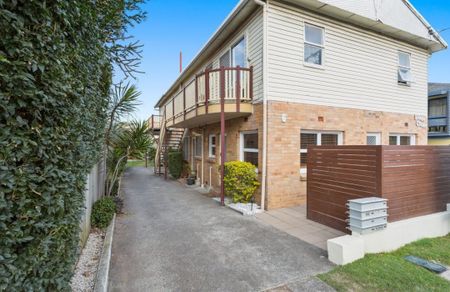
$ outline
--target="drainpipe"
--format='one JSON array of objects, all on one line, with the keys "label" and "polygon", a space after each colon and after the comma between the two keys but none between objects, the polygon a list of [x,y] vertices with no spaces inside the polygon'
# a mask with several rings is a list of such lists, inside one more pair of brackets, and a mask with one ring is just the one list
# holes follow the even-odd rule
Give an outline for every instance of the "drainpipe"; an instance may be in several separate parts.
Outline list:
[{"label": "drainpipe", "polygon": [[268,115],[267,92],[267,32],[268,10],[268,1],[264,2],[260,0],[254,0],[254,3],[263,7],[263,146],[262,169],[261,197],[261,210],[265,210],[266,191],[267,171],[267,135]]}]

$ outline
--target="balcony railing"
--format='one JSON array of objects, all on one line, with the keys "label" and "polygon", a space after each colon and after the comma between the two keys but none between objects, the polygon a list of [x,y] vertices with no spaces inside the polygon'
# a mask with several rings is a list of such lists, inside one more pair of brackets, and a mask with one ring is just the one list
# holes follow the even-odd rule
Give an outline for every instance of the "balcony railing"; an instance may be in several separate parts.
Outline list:
[{"label": "balcony railing", "polygon": [[186,114],[198,109],[200,107],[204,106],[203,114],[208,114],[208,109],[212,104],[220,104],[222,97],[225,103],[236,103],[236,112],[240,112],[240,107],[241,103],[250,103],[253,97],[253,68],[229,67],[221,67],[223,68],[207,70],[195,76],[195,78],[188,83],[173,97],[165,104],[162,113],[164,113],[166,121],[186,120]]},{"label": "balcony railing", "polygon": [[152,115],[149,120],[149,125],[150,129],[154,130],[155,129],[160,129],[161,127],[161,123],[162,117],[159,115]]}]

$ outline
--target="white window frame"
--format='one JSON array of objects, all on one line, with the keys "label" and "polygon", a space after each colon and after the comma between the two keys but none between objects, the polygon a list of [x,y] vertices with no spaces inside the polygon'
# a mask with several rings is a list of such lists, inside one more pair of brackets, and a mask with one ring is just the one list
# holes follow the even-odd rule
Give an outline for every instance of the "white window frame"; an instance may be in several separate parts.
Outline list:
[{"label": "white window frame", "polygon": [[[193,138],[193,145],[194,147],[193,152],[193,156],[196,158],[201,158],[203,155],[203,136],[201,135],[194,135]],[[200,137],[201,153],[201,155],[197,155],[197,138]]]},{"label": "white window frame", "polygon": [[[402,51],[398,51],[398,68],[397,70],[399,71],[401,69],[407,69],[409,72],[410,76],[412,76],[411,61],[411,57],[412,57],[411,53],[406,52]],[[407,55],[409,60],[409,66],[404,66],[400,64],[400,55],[402,54]],[[411,84],[412,80],[409,80],[405,82],[398,79],[397,77],[398,83],[399,85],[403,85],[410,86]],[[397,71],[397,76],[398,74],[398,72]],[[412,79],[412,77],[410,78]]]},{"label": "white window frame", "polygon": [[[303,65],[317,68],[321,68],[323,69],[325,61],[325,39],[326,31],[324,27],[310,23],[306,22],[304,23],[304,27],[303,34],[304,32],[303,57]],[[322,55],[321,64],[316,64],[308,62],[305,60],[306,44],[317,47],[320,47],[322,51]],[[314,42],[308,42],[306,39],[306,28],[307,26],[311,26],[320,29],[322,32],[322,44],[312,43]]]},{"label": "white window frame", "polygon": [[[396,145],[391,145],[394,146],[400,146],[400,141],[401,137],[410,137],[410,146],[412,146],[416,145],[416,135],[414,134],[406,134],[394,133],[390,133],[389,136],[389,146],[390,144],[390,138],[395,136],[396,138]],[[404,146],[408,146],[406,145],[401,145]]]},{"label": "white window frame", "polygon": [[219,55],[218,60],[219,68],[221,67],[220,64],[220,60],[224,55],[228,54],[229,60],[229,67],[234,67],[234,63],[232,51],[234,47],[240,43],[243,39],[245,42],[245,64],[244,68],[249,66],[248,58],[249,54],[248,47],[248,38],[247,33],[242,33],[237,39],[237,41],[231,43],[222,54]]},{"label": "white window frame", "polygon": [[[366,135],[366,143],[368,146],[367,142],[367,138],[370,137],[375,137],[376,141],[376,144],[374,145],[381,145],[381,133],[377,132],[368,132]],[[374,146],[373,144],[372,146]]]},{"label": "white window frame", "polygon": [[[208,154],[209,158],[215,158],[216,156],[217,155],[213,154],[213,150],[214,148],[216,154],[217,152],[217,135],[213,134],[211,134],[209,135],[208,144]],[[215,138],[215,142],[213,145],[212,141],[214,137]]]},{"label": "white window frame", "polygon": [[[305,130],[301,130],[300,132],[300,136],[301,138],[301,134],[316,134],[317,136],[317,146],[321,146],[322,135],[325,134],[333,134],[338,136],[338,145],[343,145],[343,136],[344,132],[342,131],[321,131]],[[306,175],[307,171],[307,167],[306,166],[300,165],[300,174],[302,175]],[[301,149],[300,147],[300,154],[304,153],[308,153],[306,149]]]},{"label": "white window frame", "polygon": [[[248,148],[244,148],[244,135],[249,134],[258,134],[258,131],[256,130],[252,130],[254,131],[244,131],[240,132],[240,161],[244,161],[244,153],[246,152],[255,153],[259,153],[259,148]],[[258,138],[259,140],[259,135]],[[259,147],[259,145],[257,146]]]}]

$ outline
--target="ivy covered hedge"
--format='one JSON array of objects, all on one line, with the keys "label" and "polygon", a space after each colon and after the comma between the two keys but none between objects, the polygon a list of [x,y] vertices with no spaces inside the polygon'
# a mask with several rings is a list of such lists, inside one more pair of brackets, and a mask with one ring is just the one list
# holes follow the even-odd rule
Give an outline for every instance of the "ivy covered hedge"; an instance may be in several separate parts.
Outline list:
[{"label": "ivy covered hedge", "polygon": [[128,1],[105,0],[101,1],[32,1],[26,0],[0,1],[0,258],[0,291],[43,291],[70,290],[69,285],[77,255],[79,239],[79,222],[83,209],[83,193],[85,189],[86,176],[93,164],[97,163],[101,151],[113,62],[117,60],[117,50],[111,40],[119,39],[126,21],[121,22]]}]

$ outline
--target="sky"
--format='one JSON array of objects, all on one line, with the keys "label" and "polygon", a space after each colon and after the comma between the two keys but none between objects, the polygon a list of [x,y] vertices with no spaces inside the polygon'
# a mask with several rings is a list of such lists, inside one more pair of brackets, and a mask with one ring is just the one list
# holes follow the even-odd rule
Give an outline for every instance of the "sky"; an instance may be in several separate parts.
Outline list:
[{"label": "sky", "polygon": [[[155,113],[154,106],[160,97],[164,94],[179,75],[179,53],[183,51],[183,67],[187,66],[239,1],[235,0],[215,0],[211,1],[199,0],[149,0],[141,7],[148,13],[147,20],[130,30],[131,35],[143,45],[143,57],[140,69],[145,74],[139,74],[136,80],[130,80],[130,83],[134,83],[142,93],[140,98],[141,105],[133,118],[142,119],[147,119],[151,114]],[[437,31],[450,27],[450,0],[445,0],[409,0]],[[429,63],[429,82],[450,82],[450,49],[433,54]],[[450,29],[440,34],[450,44]]]}]

